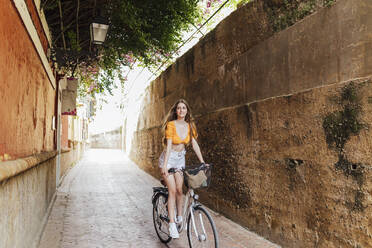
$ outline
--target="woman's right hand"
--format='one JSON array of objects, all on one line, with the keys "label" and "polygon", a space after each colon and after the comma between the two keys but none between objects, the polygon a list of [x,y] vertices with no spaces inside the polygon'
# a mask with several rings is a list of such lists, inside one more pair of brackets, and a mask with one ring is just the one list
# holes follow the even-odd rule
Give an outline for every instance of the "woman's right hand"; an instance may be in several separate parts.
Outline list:
[{"label": "woman's right hand", "polygon": [[163,168],[167,168],[165,167],[164,166],[161,170],[161,175],[165,178],[167,178],[169,174],[168,175],[168,170]]}]

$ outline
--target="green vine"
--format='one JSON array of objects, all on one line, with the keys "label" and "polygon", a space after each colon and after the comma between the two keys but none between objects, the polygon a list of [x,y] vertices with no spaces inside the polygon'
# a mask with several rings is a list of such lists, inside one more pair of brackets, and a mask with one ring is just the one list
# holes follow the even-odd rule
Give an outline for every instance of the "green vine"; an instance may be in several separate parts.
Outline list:
[{"label": "green vine", "polygon": [[348,160],[344,151],[345,144],[349,140],[351,136],[359,134],[361,130],[367,127],[367,125],[361,122],[360,117],[362,110],[357,87],[353,82],[351,82],[343,88],[337,103],[342,107],[342,110],[331,113],[326,116],[323,121],[323,128],[325,133],[326,141],[329,147],[337,152],[338,156],[338,160],[335,164],[335,169],[343,171],[344,175],[348,177],[351,176],[358,184],[359,188],[355,195],[355,202],[346,204],[352,211],[362,211],[364,208],[362,202],[364,198],[364,194],[361,188],[364,182],[364,174],[365,166],[360,163],[353,163]]},{"label": "green vine", "polygon": [[339,152],[337,153],[342,153],[345,143],[349,140],[350,136],[359,134],[359,132],[366,126],[359,119],[361,112],[360,100],[357,95],[356,87],[352,81],[351,83],[344,87],[341,94],[340,105],[343,106],[343,110],[328,114],[325,118],[323,122],[323,127],[325,131],[326,136],[326,140],[329,146],[334,148]]},{"label": "green vine", "polygon": [[337,0],[268,0],[264,2],[265,9],[269,16],[269,21],[271,25],[274,32],[280,31],[294,24],[300,20],[313,13],[317,10],[323,7],[329,7],[334,4]]}]

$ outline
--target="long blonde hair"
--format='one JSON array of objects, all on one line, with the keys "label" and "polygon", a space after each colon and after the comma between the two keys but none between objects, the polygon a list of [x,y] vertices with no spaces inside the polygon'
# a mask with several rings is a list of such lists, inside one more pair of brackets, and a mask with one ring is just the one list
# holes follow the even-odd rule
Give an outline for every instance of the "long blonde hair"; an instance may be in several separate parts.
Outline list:
[{"label": "long blonde hair", "polygon": [[[183,99],[180,99],[175,102],[175,103],[171,108],[165,118],[162,126],[163,134],[164,134],[165,134],[165,130],[168,122],[175,120],[177,120],[177,107],[179,103],[184,103],[187,109],[187,113],[185,117],[185,121],[189,124],[190,130],[190,134],[191,136],[190,141],[191,141],[194,135],[193,133],[195,132],[196,134],[196,128],[194,124],[194,120],[192,115],[191,110],[187,102]],[[165,146],[167,143],[167,141],[164,135],[163,138],[163,145]]]}]

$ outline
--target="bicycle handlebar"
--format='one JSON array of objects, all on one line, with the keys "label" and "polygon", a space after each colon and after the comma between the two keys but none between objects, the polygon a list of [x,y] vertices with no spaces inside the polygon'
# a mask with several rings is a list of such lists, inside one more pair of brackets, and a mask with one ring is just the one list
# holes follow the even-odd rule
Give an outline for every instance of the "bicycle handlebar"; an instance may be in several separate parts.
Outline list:
[{"label": "bicycle handlebar", "polygon": [[[211,167],[213,164],[211,164],[201,163],[201,164],[195,167],[196,168],[200,169],[200,170]],[[170,168],[168,171],[168,173],[175,173],[176,171],[176,169],[174,168]],[[185,171],[184,167],[183,169],[182,167],[181,171]]]}]

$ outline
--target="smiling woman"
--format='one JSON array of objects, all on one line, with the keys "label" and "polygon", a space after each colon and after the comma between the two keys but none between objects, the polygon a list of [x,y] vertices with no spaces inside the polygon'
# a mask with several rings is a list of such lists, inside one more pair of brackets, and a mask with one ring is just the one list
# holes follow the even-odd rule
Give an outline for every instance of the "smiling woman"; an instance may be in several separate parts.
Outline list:
[{"label": "smiling woman", "polygon": [[[168,200],[168,207],[171,211],[168,212],[170,220],[169,227],[169,233],[172,238],[178,238],[179,236],[175,222],[182,222],[182,215],[183,195],[182,191],[183,179],[183,169],[185,169],[185,153],[186,155],[185,145],[191,143],[194,150],[201,163],[204,163],[204,161],[198,144],[196,140],[197,136],[196,128],[192,116],[190,108],[186,101],[180,98],[172,107],[169,112],[164,123],[165,131],[164,144],[166,148],[162,153],[159,159],[159,166],[161,169],[162,176],[168,188],[169,195]],[[175,202],[177,205],[177,219],[175,219],[174,212]]]}]

